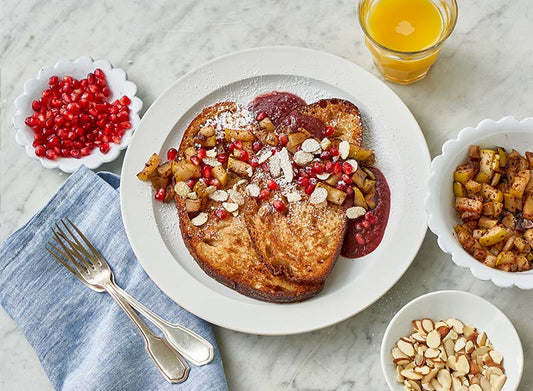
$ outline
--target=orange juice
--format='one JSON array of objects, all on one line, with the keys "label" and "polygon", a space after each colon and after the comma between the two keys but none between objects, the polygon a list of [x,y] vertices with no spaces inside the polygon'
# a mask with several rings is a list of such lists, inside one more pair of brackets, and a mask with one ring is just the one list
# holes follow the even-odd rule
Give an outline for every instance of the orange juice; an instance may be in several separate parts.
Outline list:
[{"label": "orange juice", "polygon": [[457,5],[456,0],[359,0],[358,10],[360,23],[366,36],[366,43],[373,55],[375,65],[387,80],[403,84],[408,84],[424,78],[437,57],[444,40],[451,34],[457,19]]},{"label": "orange juice", "polygon": [[379,0],[370,12],[368,23],[369,32],[373,39],[387,48],[398,51],[405,52],[413,52],[423,50],[432,46],[437,43],[444,27],[443,22],[438,9],[430,0]]}]

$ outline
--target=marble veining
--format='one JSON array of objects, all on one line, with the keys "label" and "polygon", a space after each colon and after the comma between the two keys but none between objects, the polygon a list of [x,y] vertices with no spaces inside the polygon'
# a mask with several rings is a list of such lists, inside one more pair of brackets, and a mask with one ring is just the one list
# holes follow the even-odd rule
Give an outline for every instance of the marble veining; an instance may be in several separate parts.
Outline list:
[{"label": "marble veining", "polygon": [[[267,45],[297,45],[322,50],[345,57],[377,75],[357,21],[355,0],[310,1],[296,0],[253,0],[241,2],[211,0],[153,1],[134,0],[66,1],[3,1],[0,17],[0,122],[1,126],[0,187],[1,241],[26,221],[52,196],[65,179],[67,174],[42,168],[39,162],[31,160],[15,142],[11,122],[14,98],[21,93],[24,81],[35,75],[40,66],[53,64],[62,57],[72,58],[87,54],[95,58],[104,58],[124,69],[137,84],[146,109],[165,88],[184,73],[210,59],[236,50]],[[231,390],[350,390],[381,391],[387,388],[381,373],[379,351],[382,334],[394,313],[416,296],[438,289],[460,289],[481,295],[503,310],[514,324],[522,340],[525,356],[524,374],[520,390],[533,390],[533,315],[530,293],[516,289],[501,289],[472,277],[468,271],[459,268],[437,247],[434,235],[428,233],[419,253],[409,270],[388,293],[365,311],[335,326],[302,335],[279,337],[256,336],[215,328]],[[432,156],[438,155],[443,142],[457,135],[461,128],[475,125],[484,118],[498,119],[506,115],[522,118],[533,115],[531,92],[533,85],[533,49],[530,38],[533,33],[533,9],[529,1],[472,0],[459,2],[459,20],[455,31],[444,47],[437,62],[426,79],[410,86],[389,85],[411,109],[423,130]],[[0,390],[47,390],[51,387],[31,348],[13,322],[0,310]],[[101,168],[120,173],[122,158]]]}]

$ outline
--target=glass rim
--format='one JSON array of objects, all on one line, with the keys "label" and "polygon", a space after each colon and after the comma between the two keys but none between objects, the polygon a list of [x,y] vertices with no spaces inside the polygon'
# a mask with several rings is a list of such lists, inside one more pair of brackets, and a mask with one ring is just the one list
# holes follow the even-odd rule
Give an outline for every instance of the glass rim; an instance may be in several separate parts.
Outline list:
[{"label": "glass rim", "polygon": [[369,39],[373,44],[382,49],[391,52],[395,54],[404,55],[417,55],[426,53],[434,50],[441,46],[445,40],[449,37],[454,30],[457,22],[458,16],[458,6],[456,0],[451,0],[453,7],[455,11],[455,17],[450,25],[446,34],[433,45],[427,48],[421,50],[413,51],[401,51],[389,48],[381,44],[374,39],[368,31],[365,25],[362,20],[362,13],[361,9],[362,5],[366,0],[359,0],[358,9],[358,20],[361,27],[367,39]]}]

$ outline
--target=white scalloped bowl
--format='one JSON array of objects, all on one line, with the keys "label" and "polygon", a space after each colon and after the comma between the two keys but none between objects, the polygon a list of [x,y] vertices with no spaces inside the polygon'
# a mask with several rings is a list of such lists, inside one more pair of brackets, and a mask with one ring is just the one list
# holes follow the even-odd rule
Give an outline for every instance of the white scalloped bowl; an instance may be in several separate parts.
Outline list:
[{"label": "white scalloped bowl", "polygon": [[503,288],[516,286],[522,289],[533,289],[533,271],[511,273],[488,267],[471,256],[463,249],[454,234],[454,226],[460,222],[454,207],[454,196],[452,188],[454,169],[466,161],[468,148],[472,144],[484,147],[501,146],[508,150],[515,149],[522,154],[526,151],[533,151],[533,118],[529,118],[519,121],[510,116],[497,121],[488,119],[481,121],[476,128],[467,127],[461,130],[457,138],[446,142],[442,148],[442,154],[433,159],[431,166],[431,172],[427,184],[428,194],[425,200],[425,207],[429,217],[429,228],[438,238],[438,244],[444,252],[451,254],[453,261],[458,265],[469,269],[476,278],[483,280],[490,280],[496,285]]},{"label": "white scalloped bowl", "polygon": [[402,383],[397,382],[395,366],[392,361],[391,351],[401,337],[410,335],[412,331],[412,320],[426,318],[436,321],[456,318],[467,324],[485,332],[497,351],[503,355],[504,359],[503,363],[507,380],[501,391],[513,391],[518,389],[523,372],[524,360],[523,348],[518,334],[512,323],[501,310],[488,301],[476,295],[467,292],[454,290],[445,290],[432,292],[415,298],[398,311],[391,320],[383,336],[380,355],[382,371],[391,391],[401,391],[405,390]]},{"label": "white scalloped bowl", "polygon": [[[73,61],[61,59],[52,67],[42,67],[36,78],[28,80],[24,85],[24,93],[15,99],[15,113],[13,117],[13,125],[16,131],[16,142],[25,148],[26,152],[31,158],[38,159],[45,168],[57,168],[70,174],[82,165],[94,169],[105,163],[113,161],[119,156],[120,152],[128,146],[132,135],[140,120],[139,113],[142,107],[142,101],[136,96],[137,86],[132,82],[127,80],[126,72],[119,68],[113,68],[109,62],[104,60],[94,61],[91,57],[83,56]],[[96,147],[89,155],[78,159],[61,157],[55,160],[51,160],[36,156],[33,144],[34,131],[23,122],[27,117],[34,113],[31,107],[32,101],[40,98],[44,90],[48,88],[49,77],[55,75],[61,78],[68,75],[78,79],[84,78],[98,68],[102,69],[105,74],[111,94],[108,99],[112,101],[126,94],[130,99],[130,120],[132,127],[125,132],[120,144],[110,143],[110,149],[105,155]]]}]

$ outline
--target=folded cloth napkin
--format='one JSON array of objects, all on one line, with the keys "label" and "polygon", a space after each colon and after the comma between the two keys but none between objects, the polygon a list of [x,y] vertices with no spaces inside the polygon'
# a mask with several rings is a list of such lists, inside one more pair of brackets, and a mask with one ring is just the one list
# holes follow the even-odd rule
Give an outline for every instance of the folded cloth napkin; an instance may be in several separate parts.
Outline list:
[{"label": "folded cloth napkin", "polygon": [[[17,324],[35,350],[54,387],[61,390],[226,390],[227,386],[221,359],[212,330],[209,324],[184,310],[161,292],[145,273],[137,261],[128,241],[122,222],[117,188],[121,178],[111,173],[95,173],[83,167],[73,173],[50,202],[27,223],[8,238],[0,247],[0,303]],[[107,260],[113,270],[118,284],[144,304],[167,320],[181,324],[209,340],[215,347],[216,356],[212,363],[201,367],[192,366],[188,380],[181,384],[168,384],[145,352],[143,339],[132,322],[108,294],[95,292],[87,288],[45,251],[45,244],[52,239],[51,228],[54,222],[68,216],[80,228]]]}]

